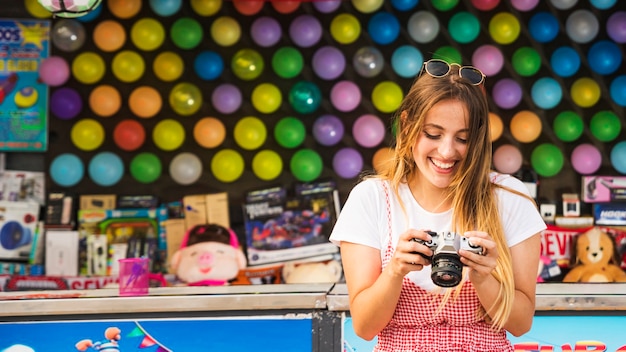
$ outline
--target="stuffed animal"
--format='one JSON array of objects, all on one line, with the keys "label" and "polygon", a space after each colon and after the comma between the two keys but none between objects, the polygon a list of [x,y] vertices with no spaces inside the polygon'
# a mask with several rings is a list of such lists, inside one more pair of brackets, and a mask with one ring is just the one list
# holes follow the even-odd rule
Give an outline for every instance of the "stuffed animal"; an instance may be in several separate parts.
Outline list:
[{"label": "stuffed animal", "polygon": [[599,228],[595,227],[587,231],[576,236],[573,243],[572,258],[572,268],[564,277],[563,282],[626,282],[626,273],[615,263],[619,263],[614,238]]},{"label": "stuffed animal", "polygon": [[97,351],[119,352],[119,344],[118,342],[121,338],[121,330],[116,327],[110,327],[105,330],[104,334],[106,341],[97,341],[95,342],[89,339],[85,339],[80,341],[75,344],[76,349],[80,351],[86,351],[89,347]]},{"label": "stuffed animal", "polygon": [[339,281],[342,275],[342,268],[340,262],[336,260],[332,260],[325,262],[311,262],[297,263],[289,262],[284,265],[282,271],[283,281],[288,284],[303,283],[334,283]]},{"label": "stuffed animal", "polygon": [[191,286],[208,285],[225,285],[237,277],[240,270],[246,267],[247,263],[245,255],[240,247],[236,234],[232,230],[216,224],[208,224],[204,225],[196,225],[187,231],[179,249],[174,253],[170,262],[173,270],[179,280]]}]

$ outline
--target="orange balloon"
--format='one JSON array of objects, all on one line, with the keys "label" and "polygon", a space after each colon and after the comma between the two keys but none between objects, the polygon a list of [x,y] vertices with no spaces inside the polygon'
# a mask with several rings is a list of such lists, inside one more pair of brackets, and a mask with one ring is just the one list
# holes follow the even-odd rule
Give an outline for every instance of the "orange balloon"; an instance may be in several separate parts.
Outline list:
[{"label": "orange balloon", "polygon": [[514,138],[518,141],[524,143],[529,143],[535,141],[541,133],[542,129],[542,123],[538,115],[531,111],[525,110],[516,113],[512,118],[510,124],[510,130]]},{"label": "orange balloon", "polygon": [[89,104],[92,111],[96,114],[102,117],[109,117],[118,112],[121,106],[121,95],[117,89],[110,85],[101,85],[93,89],[89,97]]},{"label": "orange balloon", "polygon": [[282,14],[288,14],[293,12],[299,8],[301,1],[302,0],[272,0],[272,5],[274,9],[278,12]]},{"label": "orange balloon", "polygon": [[490,138],[492,142],[498,140],[496,139],[500,138],[503,132],[503,123],[501,117],[496,114],[492,112],[489,112],[490,130]]},{"label": "orange balloon", "polygon": [[137,116],[143,118],[151,118],[161,111],[162,103],[162,99],[160,93],[154,88],[147,86],[141,86],[134,89],[131,93],[128,101],[130,110]]},{"label": "orange balloon", "polygon": [[374,154],[372,158],[372,164],[376,172],[380,172],[384,169],[390,166],[393,159],[394,153],[394,149],[389,147],[385,147],[378,149]]},{"label": "orange balloon", "polygon": [[116,17],[122,19],[128,19],[136,15],[141,10],[142,4],[142,0],[108,0],[107,2],[110,12]]},{"label": "orange balloon", "polygon": [[118,22],[114,20],[106,20],[101,22],[94,28],[93,37],[94,44],[101,50],[107,52],[112,52],[121,48],[124,44],[126,40],[126,33],[124,27]]},{"label": "orange balloon", "polygon": [[199,145],[205,148],[214,148],[222,144],[225,138],[226,132],[224,124],[216,118],[212,117],[206,117],[201,119],[195,124],[193,132],[194,138]]}]

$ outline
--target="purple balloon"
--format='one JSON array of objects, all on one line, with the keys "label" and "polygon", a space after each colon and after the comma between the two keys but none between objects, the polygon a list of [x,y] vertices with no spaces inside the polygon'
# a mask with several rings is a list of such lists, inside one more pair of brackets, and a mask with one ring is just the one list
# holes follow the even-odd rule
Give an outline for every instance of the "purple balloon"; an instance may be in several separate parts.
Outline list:
[{"label": "purple balloon", "polygon": [[338,48],[331,46],[323,46],[314,53],[312,60],[312,66],[315,73],[321,78],[327,80],[332,80],[340,76],[344,71],[346,64],[346,60],[342,52]]},{"label": "purple balloon", "polygon": [[42,82],[50,86],[58,86],[62,85],[68,81],[70,74],[70,70],[69,65],[65,59],[59,56],[52,56],[43,60],[40,65],[39,70],[39,77]]},{"label": "purple balloon", "polygon": [[611,15],[608,19],[606,26],[607,33],[612,40],[618,43],[626,43],[626,11],[617,11]]},{"label": "purple balloon", "polygon": [[602,162],[602,156],[600,152],[594,145],[585,143],[578,146],[572,151],[571,158],[571,162],[574,169],[579,173],[585,175],[592,174],[596,172],[600,167]]},{"label": "purple balloon", "polygon": [[322,26],[318,19],[311,15],[305,14],[297,17],[292,21],[289,27],[289,33],[290,37],[297,46],[306,48],[317,44],[322,35]]},{"label": "purple balloon", "polygon": [[80,95],[77,90],[68,87],[64,87],[54,91],[50,97],[50,109],[52,113],[60,119],[67,120],[74,118],[82,111],[83,103]]},{"label": "purple balloon", "polygon": [[358,86],[354,82],[350,81],[339,81],[332,87],[330,95],[331,102],[334,107],[338,110],[344,112],[348,112],[353,110],[360,104],[361,100],[361,92]]},{"label": "purple balloon", "polygon": [[237,86],[228,83],[224,83],[216,87],[212,94],[211,100],[213,105],[215,109],[222,113],[227,114],[233,113],[241,106],[242,100],[242,96],[241,92]]},{"label": "purple balloon", "polygon": [[496,75],[502,69],[504,62],[504,58],[502,53],[500,49],[496,46],[487,44],[479,47],[475,50],[472,56],[472,65],[482,71],[485,75],[490,76]]},{"label": "purple balloon", "polygon": [[522,90],[519,84],[515,80],[508,78],[504,78],[495,83],[492,93],[493,98],[495,103],[500,107],[505,109],[509,109],[513,108],[519,104],[522,98]]},{"label": "purple balloon", "polygon": [[344,126],[342,122],[337,116],[325,114],[317,118],[313,125],[312,129],[313,135],[317,142],[325,146],[331,146],[337,144],[343,138],[344,132]]},{"label": "purple balloon", "polygon": [[282,35],[282,31],[281,27],[279,23],[276,19],[267,16],[263,16],[256,19],[253,23],[251,27],[251,36],[254,42],[258,45],[262,47],[269,47],[277,43],[280,39]]},{"label": "purple balloon", "polygon": [[341,4],[342,0],[327,0],[323,1],[313,1],[312,3],[315,8],[320,12],[325,13],[330,13],[338,9]]},{"label": "purple balloon", "polygon": [[378,146],[383,140],[385,136],[385,127],[383,122],[378,116],[370,114],[365,114],[356,119],[353,125],[352,132],[355,141],[362,147],[370,148]]},{"label": "purple balloon", "polygon": [[333,160],[333,168],[335,172],[341,177],[346,179],[350,179],[355,177],[359,175],[363,168],[363,159],[360,153],[354,148],[347,147],[341,149],[334,155]]}]

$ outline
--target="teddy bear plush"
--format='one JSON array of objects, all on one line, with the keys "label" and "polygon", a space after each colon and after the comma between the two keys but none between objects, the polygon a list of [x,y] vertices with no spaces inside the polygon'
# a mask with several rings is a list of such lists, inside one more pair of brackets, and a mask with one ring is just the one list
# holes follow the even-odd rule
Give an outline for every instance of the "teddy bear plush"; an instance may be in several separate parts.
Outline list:
[{"label": "teddy bear plush", "polygon": [[563,282],[626,282],[626,273],[615,263],[619,263],[614,238],[597,227],[594,227],[589,230],[576,236],[573,242],[572,255],[572,269],[563,277]]}]

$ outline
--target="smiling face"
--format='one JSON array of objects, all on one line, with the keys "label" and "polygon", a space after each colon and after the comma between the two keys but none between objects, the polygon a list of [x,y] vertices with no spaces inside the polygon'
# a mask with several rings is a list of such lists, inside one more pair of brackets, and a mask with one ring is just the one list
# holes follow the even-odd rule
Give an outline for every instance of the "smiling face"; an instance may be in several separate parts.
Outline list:
[{"label": "smiling face", "polygon": [[468,112],[465,104],[457,100],[448,99],[435,104],[426,114],[422,131],[413,145],[413,158],[421,175],[420,179],[426,181],[436,188],[445,188],[449,186],[461,160],[467,155],[468,123]]}]

